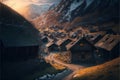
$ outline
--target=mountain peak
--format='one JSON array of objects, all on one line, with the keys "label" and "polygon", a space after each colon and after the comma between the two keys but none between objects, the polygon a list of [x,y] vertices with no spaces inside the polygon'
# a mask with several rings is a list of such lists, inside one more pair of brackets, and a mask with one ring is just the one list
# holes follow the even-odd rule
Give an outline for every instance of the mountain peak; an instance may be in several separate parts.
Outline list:
[{"label": "mountain peak", "polygon": [[[54,9],[50,10],[44,14],[33,21],[33,22],[36,26],[40,28],[40,27],[44,28],[42,27],[47,27],[52,25],[63,26],[63,28],[68,28],[73,27],[73,28],[78,26],[85,25],[100,25],[106,23],[111,23],[109,22],[115,23],[117,22],[118,24],[119,18],[119,0],[61,0],[61,1]],[[42,21],[46,22],[44,23],[40,22]],[[43,18],[42,16],[44,15],[45,17]],[[39,22],[40,24],[40,25],[38,24]],[[52,16],[53,15],[55,16]]]}]

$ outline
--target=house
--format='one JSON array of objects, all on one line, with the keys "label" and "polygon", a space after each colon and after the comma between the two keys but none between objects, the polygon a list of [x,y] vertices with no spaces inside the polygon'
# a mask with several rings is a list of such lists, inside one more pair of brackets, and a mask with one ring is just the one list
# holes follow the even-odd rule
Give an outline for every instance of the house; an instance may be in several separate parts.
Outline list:
[{"label": "house", "polygon": [[49,39],[48,41],[48,37],[44,36],[41,38],[41,41],[44,43],[48,43]]},{"label": "house", "polygon": [[55,43],[59,46],[61,52],[62,51],[66,51],[67,49],[66,50],[66,45],[70,43],[72,40],[65,38],[67,39],[60,40]]},{"label": "house", "polygon": [[50,42],[47,44],[46,43],[46,47],[48,51],[49,52],[55,52],[59,51],[58,45],[57,45],[52,41]]},{"label": "house", "polygon": [[99,30],[102,31],[104,30],[105,31],[110,29],[115,26],[115,23],[113,22],[108,22],[110,23],[105,23],[99,26]]},{"label": "house", "polygon": [[120,54],[119,50],[120,44],[120,35],[106,34],[108,35],[106,35],[99,41],[95,44],[95,45],[97,49],[95,53],[96,59],[99,61],[97,62],[102,62],[113,59],[119,56]]},{"label": "house", "polygon": [[106,33],[109,34],[114,34],[115,36],[116,33],[113,29],[110,29],[106,30]]},{"label": "house", "polygon": [[71,51],[72,58],[72,62],[76,63],[85,62],[83,63],[88,62],[94,62],[94,55],[93,55],[95,48],[90,42],[89,44],[89,40],[88,42],[84,37],[82,38],[77,39],[79,40],[75,40],[70,43],[66,46],[67,50]]},{"label": "house", "polygon": [[94,25],[90,25],[88,28],[88,29],[90,32],[94,32],[99,31],[99,26]]},{"label": "house", "polygon": [[0,54],[2,56],[2,60],[3,62],[10,61],[20,61],[36,58],[38,56],[39,44],[40,44],[39,39],[39,31],[33,27],[33,25],[19,14],[7,6],[1,3],[0,2],[1,7],[0,11],[2,11],[2,15],[0,12],[0,23],[1,21],[0,30],[0,43],[2,51]]},{"label": "house", "polygon": [[[1,40],[0,41],[0,51],[2,54],[3,50],[3,44]],[[0,56],[0,66],[1,64],[2,56]]]},{"label": "house", "polygon": [[79,35],[75,33],[77,32],[70,32],[69,37],[74,39],[75,38]]},{"label": "house", "polygon": [[103,37],[105,36],[106,32],[104,31],[98,31],[100,32],[95,32],[89,33],[86,37],[86,38],[91,44],[95,44],[97,42]]}]

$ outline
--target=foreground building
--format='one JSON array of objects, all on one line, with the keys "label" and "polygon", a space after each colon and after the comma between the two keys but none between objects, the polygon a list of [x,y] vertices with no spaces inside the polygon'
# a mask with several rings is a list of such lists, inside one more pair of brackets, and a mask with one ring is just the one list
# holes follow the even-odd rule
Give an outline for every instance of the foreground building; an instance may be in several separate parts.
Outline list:
[{"label": "foreground building", "polygon": [[74,41],[70,43],[66,46],[67,50],[71,51],[72,58],[72,62],[75,63],[77,63],[84,62],[82,63],[89,62],[87,63],[94,62],[94,52],[95,48],[90,42],[89,44],[89,40],[88,42],[85,38],[80,38],[76,41]]},{"label": "foreground building", "polygon": [[120,35],[106,34],[108,35],[105,35],[102,39],[98,41],[95,45],[97,48],[95,55],[97,61],[98,60],[100,62],[104,62],[104,61],[113,59],[119,56],[120,54],[119,48],[120,46]]},{"label": "foreground building", "polygon": [[105,31],[98,31],[100,32],[95,32],[89,33],[86,37],[86,38],[90,43],[94,45],[94,44],[104,37],[106,33]]},{"label": "foreground building", "polygon": [[1,46],[0,46],[2,50],[2,53],[0,53],[2,57],[2,60],[3,62],[8,61],[12,61],[25,60],[33,58],[36,58],[38,54],[39,44],[40,44],[39,39],[39,31],[34,28],[33,25],[24,18],[21,15],[14,11],[10,8],[1,3],[0,4],[0,8],[1,6],[0,13],[0,37],[1,41],[0,39]]}]

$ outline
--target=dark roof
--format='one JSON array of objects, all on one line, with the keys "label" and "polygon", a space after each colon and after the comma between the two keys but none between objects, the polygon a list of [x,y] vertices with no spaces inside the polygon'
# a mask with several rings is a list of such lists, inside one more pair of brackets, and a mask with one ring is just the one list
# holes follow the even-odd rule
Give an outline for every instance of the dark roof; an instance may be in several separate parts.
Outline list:
[{"label": "dark roof", "polygon": [[87,34],[90,35],[105,35],[106,33],[106,31],[100,31],[98,32],[94,32]]},{"label": "dark roof", "polygon": [[74,40],[67,45],[66,46],[67,50],[69,50],[74,46],[77,44],[78,44],[82,41],[83,41],[89,44],[93,47],[95,48],[93,44],[91,44],[88,40],[87,41],[85,37],[80,37],[79,39],[75,40]]},{"label": "dark roof", "polygon": [[106,35],[99,41],[94,45],[97,47],[102,48],[108,51],[111,51],[120,41],[120,35],[112,35],[108,34]]},{"label": "dark roof", "polygon": [[57,45],[52,41],[48,43],[47,42],[46,47],[50,47],[54,45]]},{"label": "dark roof", "polygon": [[86,38],[90,43],[94,44],[95,43],[103,37],[106,33],[105,31],[101,31],[97,32],[89,33],[87,38]]},{"label": "dark roof", "polygon": [[19,14],[7,6],[1,3],[0,4],[0,26],[1,24],[0,28],[1,32],[0,30],[0,38],[2,41],[4,46],[28,46],[38,45],[39,43],[39,31],[33,27],[33,25]]},{"label": "dark roof", "polygon": [[63,44],[67,41],[72,41],[70,39],[66,38],[67,39],[62,39],[56,42],[57,45],[59,46]]},{"label": "dark roof", "polygon": [[80,42],[82,41],[86,41],[86,42],[93,46],[91,43],[89,43],[90,42],[83,37],[79,38],[78,40],[74,40],[70,43],[67,45],[66,46],[67,50],[69,50],[74,46]]},{"label": "dark roof", "polygon": [[46,36],[42,36],[41,39],[41,40],[45,41],[43,40],[46,40],[48,41],[48,37]]},{"label": "dark roof", "polygon": [[67,50],[71,50],[70,49],[75,43],[75,41],[70,42],[68,45],[66,45]]},{"label": "dark roof", "polygon": [[47,38],[46,37],[46,36],[42,36],[41,39]]}]

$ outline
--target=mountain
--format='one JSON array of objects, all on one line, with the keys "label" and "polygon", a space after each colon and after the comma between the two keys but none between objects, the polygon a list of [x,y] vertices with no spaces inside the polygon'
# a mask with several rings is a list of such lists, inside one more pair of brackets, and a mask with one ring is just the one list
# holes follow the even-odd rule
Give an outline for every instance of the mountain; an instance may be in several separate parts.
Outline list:
[{"label": "mountain", "polygon": [[97,26],[101,25],[105,23],[111,23],[118,24],[120,16],[119,15],[119,0],[62,0],[54,9],[50,10],[37,18],[34,21],[33,19],[33,24],[37,27],[35,28],[41,29],[55,25],[57,26],[61,26],[65,29],[69,29],[74,28],[80,26],[93,25],[97,25]]},{"label": "mountain", "polygon": [[[61,14],[65,16],[63,17],[68,17],[70,18],[67,20],[72,20],[78,16],[84,16],[88,14],[92,14],[96,12],[99,12],[99,16],[102,16],[104,13],[104,16],[111,16],[111,14],[113,18],[114,17],[119,16],[118,12],[119,4],[118,0],[104,0],[106,1],[102,0],[77,0],[71,1],[73,0],[69,1],[71,0],[67,1],[63,0],[58,6],[55,10],[56,12],[61,13],[63,13]],[[66,3],[66,4],[63,3],[67,2]],[[70,17],[68,16],[72,16]]]},{"label": "mountain", "polygon": [[[24,7],[24,11],[25,12],[21,11],[21,14],[29,20],[33,19],[39,16],[45,12],[49,9],[49,5],[48,4],[44,5],[41,5],[31,4],[29,5]],[[26,15],[26,13],[27,13],[27,14]]]},{"label": "mountain", "polygon": [[55,7],[55,5],[56,5],[62,0],[3,0],[3,4],[4,3],[16,11],[22,15],[27,19],[30,20],[35,18],[39,16],[48,10],[53,7]]},{"label": "mountain", "polygon": [[9,7],[1,3],[0,4],[0,41],[2,41],[3,45],[6,46],[26,46],[39,45],[39,31],[36,29],[35,29],[33,25],[23,17],[15,11],[13,10]]}]

